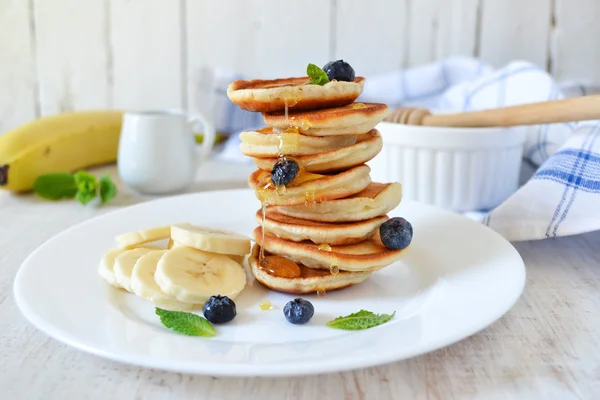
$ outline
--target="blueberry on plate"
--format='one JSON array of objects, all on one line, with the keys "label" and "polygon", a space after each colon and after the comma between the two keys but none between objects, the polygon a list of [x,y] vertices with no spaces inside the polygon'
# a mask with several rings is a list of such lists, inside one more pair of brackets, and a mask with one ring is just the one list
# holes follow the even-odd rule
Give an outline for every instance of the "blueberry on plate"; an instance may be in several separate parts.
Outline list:
[{"label": "blueberry on plate", "polygon": [[297,298],[285,304],[283,311],[285,317],[288,321],[293,324],[305,324],[311,319],[314,314],[314,306],[308,301],[301,298]]},{"label": "blueberry on plate", "polygon": [[327,74],[330,81],[334,80],[341,81],[346,81],[350,82],[354,81],[355,77],[355,72],[353,68],[346,62],[340,59],[341,60],[332,61],[326,64],[323,69]]},{"label": "blueberry on plate", "polygon": [[204,316],[209,322],[218,324],[219,323],[225,323],[234,319],[237,313],[235,302],[226,296],[216,295],[218,296],[212,296],[203,304],[203,312]]},{"label": "blueberry on plate", "polygon": [[299,171],[299,167],[297,163],[293,160],[289,160],[285,157],[281,157],[272,168],[271,176],[271,180],[274,185],[279,186],[284,186],[289,184],[297,175]]},{"label": "blueberry on plate", "polygon": [[400,250],[406,248],[411,243],[413,235],[413,229],[411,224],[405,219],[401,217],[394,217],[383,223],[379,229],[382,243],[389,249],[396,250]]}]

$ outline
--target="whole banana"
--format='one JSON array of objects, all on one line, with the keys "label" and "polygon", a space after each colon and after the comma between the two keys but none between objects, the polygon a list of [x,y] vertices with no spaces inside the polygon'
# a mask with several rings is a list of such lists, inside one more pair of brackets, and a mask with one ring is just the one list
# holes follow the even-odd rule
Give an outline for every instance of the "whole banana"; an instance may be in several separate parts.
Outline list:
[{"label": "whole banana", "polygon": [[30,191],[36,179],[43,174],[55,172],[73,172],[80,169],[116,162],[123,115],[123,111],[103,110],[95,111],[76,111],[43,117],[7,132],[0,136],[0,187],[17,193]]}]

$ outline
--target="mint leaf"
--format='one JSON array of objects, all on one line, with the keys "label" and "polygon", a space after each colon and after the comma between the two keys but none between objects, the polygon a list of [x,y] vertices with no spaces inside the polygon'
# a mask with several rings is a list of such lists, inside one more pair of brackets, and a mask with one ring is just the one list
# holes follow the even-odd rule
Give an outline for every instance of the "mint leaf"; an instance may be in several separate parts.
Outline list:
[{"label": "mint leaf", "polygon": [[199,336],[210,337],[215,335],[216,331],[209,321],[204,318],[192,313],[179,311],[169,311],[156,307],[155,312],[160,318],[162,324],[167,327],[179,333],[190,336]]},{"label": "mint leaf", "polygon": [[103,204],[107,203],[114,198],[117,192],[116,186],[108,174],[101,177],[99,181],[100,189],[100,196]]},{"label": "mint leaf", "polygon": [[85,171],[81,170],[74,174],[76,184],[79,191],[80,192],[88,194],[89,193],[96,193],[97,189],[97,182],[96,177],[89,173]]},{"label": "mint leaf", "polygon": [[372,312],[365,310],[359,310],[361,311],[346,316],[340,317],[328,322],[327,326],[333,328],[349,330],[358,330],[367,329],[384,323],[392,319],[395,315],[395,310],[391,315],[387,314],[375,314]]},{"label": "mint leaf", "polygon": [[81,204],[85,205],[92,201],[96,196],[96,194],[94,193],[86,193],[78,191],[75,197]]},{"label": "mint leaf", "polygon": [[324,85],[329,82],[329,79],[327,73],[315,64],[309,63],[307,67],[306,72],[310,79],[308,84]]},{"label": "mint leaf", "polygon": [[82,170],[77,172],[74,176],[78,191],[75,197],[81,203],[85,205],[91,201],[96,197],[98,188],[98,184],[95,176],[92,175],[85,171]]},{"label": "mint leaf", "polygon": [[34,182],[33,189],[35,194],[42,198],[49,200],[59,200],[65,198],[73,198],[76,194],[78,190],[75,179],[71,173],[50,173],[39,176]]}]

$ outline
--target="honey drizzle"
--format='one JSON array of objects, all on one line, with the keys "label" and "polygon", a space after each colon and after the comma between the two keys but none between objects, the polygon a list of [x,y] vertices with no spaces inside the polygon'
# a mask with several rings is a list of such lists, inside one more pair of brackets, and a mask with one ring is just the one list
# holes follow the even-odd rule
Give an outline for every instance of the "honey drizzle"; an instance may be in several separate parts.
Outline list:
[{"label": "honey drizzle", "polygon": [[272,305],[270,301],[266,300],[265,300],[261,302],[259,306],[261,310],[265,310],[263,311],[270,310],[272,307]]},{"label": "honey drizzle", "polygon": [[264,258],[265,234],[266,209],[268,205],[267,200],[267,195],[268,197],[267,191],[273,183],[269,182],[263,188],[259,188],[258,191],[261,202],[262,210],[262,238],[259,255],[259,264]]},{"label": "honey drizzle", "polygon": [[338,275],[339,271],[339,267],[337,265],[333,264],[331,264],[330,267],[330,273],[335,276]]},{"label": "honey drizzle", "polygon": [[298,264],[291,260],[285,257],[281,256],[274,255],[270,255],[265,257],[259,265],[259,268],[271,275],[274,276],[286,278],[296,278],[301,276],[301,270]]},{"label": "honey drizzle", "polygon": [[323,289],[318,289],[317,291],[317,295],[320,297],[325,297],[326,293],[327,292]]},{"label": "honey drizzle", "polygon": [[309,130],[311,126],[310,122],[308,120],[304,119],[301,124],[301,129],[305,131]]},{"label": "honey drizzle", "polygon": [[318,246],[318,250],[325,251],[326,251],[330,252],[332,249],[330,245],[325,243]]},{"label": "honey drizzle", "polygon": [[314,190],[308,189],[307,190],[305,193],[305,206],[308,206],[309,208],[313,208],[315,203],[316,203],[316,195]]}]

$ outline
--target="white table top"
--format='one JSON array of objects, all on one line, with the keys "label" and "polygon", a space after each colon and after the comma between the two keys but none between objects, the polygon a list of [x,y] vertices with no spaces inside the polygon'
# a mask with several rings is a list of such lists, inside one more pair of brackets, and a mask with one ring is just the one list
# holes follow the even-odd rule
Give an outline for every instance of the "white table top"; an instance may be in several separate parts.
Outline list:
[{"label": "white table top", "polygon": [[[56,203],[39,200],[32,196],[17,196],[0,191],[0,399],[174,399],[178,398],[336,399],[473,399],[583,399],[600,398],[600,253],[600,232],[565,238],[514,244],[526,263],[528,277],[525,292],[518,302],[505,316],[485,330],[450,347],[413,359],[366,370],[291,379],[225,379],[177,374],[123,365],[84,353],[56,342],[31,326],[23,317],[16,306],[12,294],[13,280],[21,262],[39,245],[57,233],[90,217],[127,205],[146,200],[122,190],[114,201],[101,209],[90,209],[70,201]],[[211,161],[202,167],[198,185],[190,190],[212,190],[245,186],[253,165],[227,165]],[[118,183],[114,167],[109,170]]]}]

